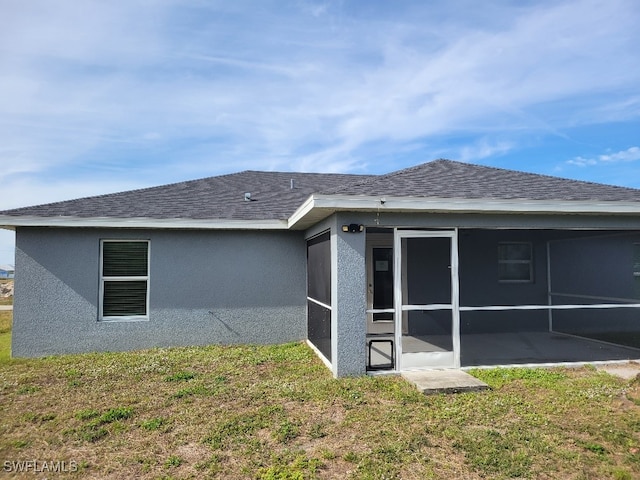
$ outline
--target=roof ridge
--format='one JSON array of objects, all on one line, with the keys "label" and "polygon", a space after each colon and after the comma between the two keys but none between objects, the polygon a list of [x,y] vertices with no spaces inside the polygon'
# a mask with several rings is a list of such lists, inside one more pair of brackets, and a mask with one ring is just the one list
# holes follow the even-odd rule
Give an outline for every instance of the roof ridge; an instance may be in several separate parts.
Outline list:
[{"label": "roof ridge", "polygon": [[[149,191],[188,183],[200,181],[215,177],[206,177],[201,179],[180,181],[167,184],[136,188],[129,190],[123,190],[115,192],[92,195],[51,202],[24,207],[16,207],[16,209],[46,206],[53,206],[64,203],[103,198],[124,194]],[[228,175],[236,175],[234,173]]]},{"label": "roof ridge", "polygon": [[[437,158],[439,159],[432,160],[398,170],[387,173],[380,176],[382,178],[393,176],[410,172],[414,170],[418,170],[428,165],[433,165],[439,163],[449,163],[457,165],[462,165],[466,162],[454,161],[449,159],[441,158]],[[467,165],[473,165],[472,163]]]},{"label": "roof ridge", "polygon": [[[220,175],[220,176],[231,175],[242,173],[269,173],[286,175],[290,174],[311,175],[321,175],[344,176],[370,176],[371,174],[344,173],[330,172],[314,172],[292,171],[264,170],[244,170],[244,171],[231,174]],[[214,176],[212,178],[216,178],[219,176]]]},{"label": "roof ridge", "polygon": [[[326,189],[328,191],[346,188],[350,185],[359,185],[360,178],[363,181],[370,179],[372,177],[377,177],[377,175],[371,174],[333,173],[335,172],[286,172],[250,170],[251,173],[272,173],[284,175],[290,174],[291,176],[298,175],[304,177],[315,176],[313,177],[324,176],[331,176],[336,178],[341,177],[350,177],[345,179],[345,181],[334,187]],[[325,189],[321,186],[312,193],[322,193]],[[353,177],[359,177],[356,179]]]},{"label": "roof ridge", "polygon": [[446,159],[439,159],[433,160],[409,167],[408,167],[383,174],[362,175],[364,177],[361,182],[355,182],[328,189],[325,193],[334,193],[350,186],[366,186],[381,179],[385,178],[417,169],[426,165],[438,162],[443,162],[460,163],[462,162],[456,162]]},{"label": "roof ridge", "polygon": [[532,172],[488,165],[483,165],[474,163],[459,161],[443,158],[433,160],[382,175],[380,178],[384,178],[407,173],[414,170],[418,170],[428,165],[433,165],[439,163],[446,163],[457,166],[469,166],[473,168],[488,170],[499,172],[515,173],[521,175],[531,177],[536,177],[553,180],[585,185],[602,186],[636,192],[640,191],[640,189],[636,188],[617,185],[605,183],[586,180],[581,180],[548,174]]},{"label": "roof ridge", "polygon": [[[509,200],[624,201],[640,202],[640,189],[566,178],[549,175],[457,161],[440,158],[381,175],[373,174],[307,172],[288,172],[249,170],[141,188],[17,208],[0,212],[0,216],[85,217],[138,218],[241,219],[245,220],[285,219],[311,195],[384,196],[447,198],[458,198],[470,201],[481,198]],[[260,201],[249,204],[243,200],[242,192],[255,192]],[[295,181],[295,188],[289,188],[289,178]]]},{"label": "roof ridge", "polygon": [[86,200],[99,199],[122,194],[139,193],[169,188],[181,185],[197,184],[215,179],[222,179],[236,177],[249,173],[267,174],[271,173],[276,174],[322,175],[349,176],[366,176],[366,174],[344,174],[332,173],[310,172],[284,172],[260,170],[250,170],[248,169],[237,172],[232,172],[219,175],[212,175],[196,179],[184,180],[158,185],[136,188],[128,190],[121,190],[114,192],[86,196],[60,200],[34,205],[30,205],[23,207],[17,207],[8,210],[15,210],[23,208],[53,206],[64,203],[81,201]]},{"label": "roof ridge", "polygon": [[582,180],[554,175],[541,173],[523,171],[510,168],[499,167],[490,165],[482,165],[471,163],[442,159],[437,161],[444,161],[459,165],[470,165],[474,167],[488,170],[492,170],[500,172],[507,172],[516,173],[525,176],[536,177],[553,180],[585,185],[602,186],[635,192],[639,192],[640,188],[629,187],[607,183],[598,182],[587,180]]},{"label": "roof ridge", "polygon": [[[295,180],[296,188],[279,201],[279,205],[269,205],[269,212],[260,213],[255,204],[252,209],[254,215],[276,215],[279,210],[292,208],[290,203],[302,195],[307,195],[318,192],[333,185],[345,185],[361,178],[368,178],[366,174],[307,172],[283,172],[260,170],[244,170],[242,171],[132,189],[68,199],[34,205],[20,206],[0,212],[0,214],[20,215],[28,212],[47,211],[47,216],[66,215],[82,215],[83,210],[95,216],[96,212],[109,216],[126,215],[129,210],[143,212],[140,216],[169,213],[177,216],[176,202],[186,211],[197,217],[197,211],[225,211],[220,215],[249,215],[245,205],[239,207],[234,203],[238,190],[249,191],[256,189],[262,189],[263,200],[277,198],[281,195],[285,188],[289,189],[289,179]],[[209,204],[205,208],[203,204],[196,208],[193,200],[198,198],[217,199],[220,205]],[[304,198],[300,198],[299,203],[303,202]]]}]

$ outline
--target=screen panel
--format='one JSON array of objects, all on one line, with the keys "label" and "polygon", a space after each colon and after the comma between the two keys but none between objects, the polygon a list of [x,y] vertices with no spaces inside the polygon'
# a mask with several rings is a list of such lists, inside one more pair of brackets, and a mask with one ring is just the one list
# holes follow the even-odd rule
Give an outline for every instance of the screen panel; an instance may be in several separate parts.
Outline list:
[{"label": "screen panel", "polygon": [[325,233],[312,239],[307,242],[307,320],[308,340],[331,362],[331,311],[330,307],[331,303],[331,255],[330,232]]},{"label": "screen panel", "polygon": [[307,248],[307,257],[308,297],[312,298],[322,303],[329,305],[331,304],[331,257],[330,234],[328,232],[308,241]]}]

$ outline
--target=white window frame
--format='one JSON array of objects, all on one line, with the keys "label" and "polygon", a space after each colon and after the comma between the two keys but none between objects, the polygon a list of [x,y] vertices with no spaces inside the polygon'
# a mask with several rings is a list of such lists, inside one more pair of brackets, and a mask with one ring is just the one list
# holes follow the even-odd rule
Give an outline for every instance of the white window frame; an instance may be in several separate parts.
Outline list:
[{"label": "white window frame", "polygon": [[[109,322],[130,321],[148,321],[150,308],[149,302],[150,296],[150,265],[151,251],[150,240],[140,239],[100,239],[100,252],[99,273],[100,277],[99,300],[99,321]],[[147,276],[120,276],[116,277],[103,275],[103,261],[104,263],[103,247],[105,243],[116,243],[119,242],[138,242],[147,244]],[[145,300],[146,308],[146,315],[111,316],[104,316],[104,288],[105,282],[113,282],[115,281],[146,281],[146,296]]]},{"label": "white window frame", "polygon": [[[511,260],[507,259],[507,260],[500,259],[500,255],[498,254],[498,282],[510,284],[512,283],[527,284],[533,283],[534,279],[533,245],[533,243],[529,241],[502,241],[498,243],[498,252],[499,252],[501,246],[510,245],[528,245],[530,254],[528,260]],[[504,279],[500,278],[500,264],[527,264],[529,267],[529,279]]]}]

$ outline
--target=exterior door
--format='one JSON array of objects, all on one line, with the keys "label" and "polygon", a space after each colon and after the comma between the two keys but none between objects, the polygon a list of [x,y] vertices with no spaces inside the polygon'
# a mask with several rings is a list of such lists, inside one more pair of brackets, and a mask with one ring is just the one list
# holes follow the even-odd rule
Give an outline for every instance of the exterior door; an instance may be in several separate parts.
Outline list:
[{"label": "exterior door", "polygon": [[460,362],[458,276],[457,231],[422,231],[396,230],[394,241],[394,291],[396,327],[395,331],[397,363],[399,370],[427,368],[459,368]]},{"label": "exterior door", "polygon": [[366,259],[367,265],[367,335],[388,334],[393,335],[395,326],[394,317],[394,277],[393,233],[376,233],[368,235]]}]

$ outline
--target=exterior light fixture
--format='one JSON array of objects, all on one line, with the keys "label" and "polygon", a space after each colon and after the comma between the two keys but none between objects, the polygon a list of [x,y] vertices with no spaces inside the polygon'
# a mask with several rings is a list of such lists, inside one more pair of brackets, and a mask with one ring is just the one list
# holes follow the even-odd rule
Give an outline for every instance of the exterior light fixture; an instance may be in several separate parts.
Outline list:
[{"label": "exterior light fixture", "polygon": [[342,231],[348,233],[359,233],[364,231],[364,226],[361,224],[357,224],[353,223],[346,225],[342,225]]}]

